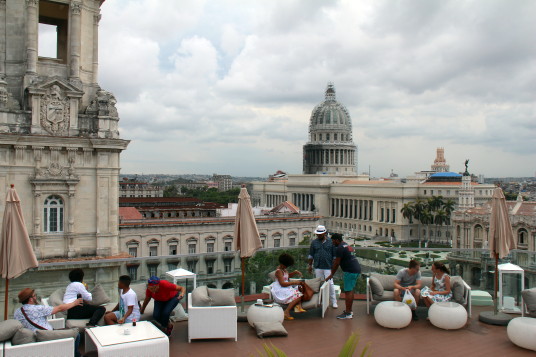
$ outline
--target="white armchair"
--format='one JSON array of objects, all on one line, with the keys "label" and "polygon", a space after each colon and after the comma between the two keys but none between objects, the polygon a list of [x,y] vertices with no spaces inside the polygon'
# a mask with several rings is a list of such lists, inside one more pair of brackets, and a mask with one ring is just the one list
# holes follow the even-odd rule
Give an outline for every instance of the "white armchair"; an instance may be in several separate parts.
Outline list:
[{"label": "white armchair", "polygon": [[17,345],[13,346],[10,341],[4,342],[4,357],[25,357],[29,356],[52,357],[60,357],[74,356],[74,338],[65,338],[61,339]]},{"label": "white armchair", "polygon": [[192,294],[188,293],[188,342],[194,339],[234,338],[237,342],[237,306],[212,306],[200,307],[192,306]]}]

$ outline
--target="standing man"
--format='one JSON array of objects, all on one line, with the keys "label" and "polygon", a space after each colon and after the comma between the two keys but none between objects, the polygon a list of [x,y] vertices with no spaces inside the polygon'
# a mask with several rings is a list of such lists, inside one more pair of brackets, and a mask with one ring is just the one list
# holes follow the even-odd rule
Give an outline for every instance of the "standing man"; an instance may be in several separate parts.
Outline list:
[{"label": "standing man", "polygon": [[[318,278],[326,279],[331,273],[331,269],[335,255],[335,248],[330,240],[326,238],[327,232],[325,226],[319,225],[314,232],[318,237],[312,241],[310,247],[308,259],[308,272],[312,274],[313,265],[314,263],[315,275]],[[329,280],[330,296],[331,305],[334,309],[338,308],[334,286],[333,280]]]},{"label": "standing man", "polygon": [[361,272],[360,264],[355,256],[353,247],[344,242],[342,235],[343,234],[335,233],[331,235],[332,244],[336,247],[335,259],[332,266],[330,275],[326,279],[326,281],[333,281],[333,276],[336,272],[339,266],[343,272],[343,279],[344,283],[343,290],[345,293],[345,309],[342,314],[338,315],[336,319],[352,319],[353,315],[352,308],[354,296],[353,290],[354,290],[357,280]]},{"label": "standing man", "polygon": [[[84,303],[81,297],[69,303],[59,305],[54,307],[50,306],[38,305],[38,300],[34,290],[35,289],[25,288],[19,292],[18,296],[19,302],[24,305],[14,312],[14,319],[20,321],[24,328],[29,329],[35,332],[37,330],[54,330],[47,320],[48,316],[53,315],[59,312],[65,311],[77,306],[80,306]],[[80,353],[78,349],[80,341],[80,336],[79,333],[75,339],[75,345],[74,356],[79,357]]]},{"label": "standing man", "polygon": [[[422,283],[421,281],[420,264],[417,260],[410,260],[408,268],[400,269],[395,278],[394,289],[394,299],[397,301],[401,301],[406,291],[409,290],[414,297],[417,306],[419,302]],[[416,308],[411,310],[412,312],[413,320],[418,320],[416,313]]]}]

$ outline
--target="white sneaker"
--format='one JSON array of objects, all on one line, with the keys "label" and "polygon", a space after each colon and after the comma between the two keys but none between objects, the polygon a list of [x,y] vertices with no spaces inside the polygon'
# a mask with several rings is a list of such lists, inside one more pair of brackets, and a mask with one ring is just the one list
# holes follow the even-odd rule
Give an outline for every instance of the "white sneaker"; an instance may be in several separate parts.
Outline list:
[{"label": "white sneaker", "polygon": [[338,307],[338,305],[336,301],[334,303],[333,301],[332,307],[333,309],[337,309]]}]

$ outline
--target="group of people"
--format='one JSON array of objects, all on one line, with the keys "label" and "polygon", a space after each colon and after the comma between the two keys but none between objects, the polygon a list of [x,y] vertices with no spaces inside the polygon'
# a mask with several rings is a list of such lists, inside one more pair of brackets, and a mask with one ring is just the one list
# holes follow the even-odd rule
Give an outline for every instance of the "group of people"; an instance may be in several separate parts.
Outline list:
[{"label": "group of people", "polygon": [[[330,303],[333,308],[338,308],[333,280],[333,276],[340,267],[343,272],[343,285],[342,290],[345,294],[345,310],[336,318],[341,319],[353,319],[352,307],[354,296],[354,289],[361,272],[360,264],[355,256],[353,247],[344,242],[341,233],[332,233],[329,240],[327,236],[327,229],[320,224],[314,232],[317,237],[311,243],[308,258],[308,272],[312,273],[314,267],[314,273],[317,278],[321,278],[329,283],[330,295]],[[406,293],[411,293],[415,300],[412,310],[413,319],[417,321],[416,307],[421,297],[428,308],[435,302],[450,301],[452,297],[449,270],[443,263],[434,262],[432,266],[433,279],[431,287],[422,287],[420,264],[417,260],[410,260],[408,268],[400,269],[396,276],[394,294],[395,300],[401,301]],[[291,255],[284,253],[279,256],[279,264],[275,273],[275,280],[271,287],[271,291],[275,302],[287,306],[284,312],[285,320],[292,320],[291,312],[300,313],[306,311],[301,307],[302,302],[310,300],[313,294],[311,288],[302,280],[288,280],[293,277],[303,277],[302,273],[297,270],[289,272],[288,268],[294,265],[294,259]]]},{"label": "group of people", "polygon": [[[327,229],[320,224],[314,232],[318,237],[311,242],[308,259],[308,272],[312,274],[313,268],[316,277],[321,278],[329,283],[330,295],[330,304],[334,309],[338,308],[333,280],[333,276],[340,267],[343,272],[344,281],[343,290],[345,294],[345,309],[342,314],[338,315],[337,319],[349,319],[353,317],[352,307],[354,295],[353,291],[361,271],[360,265],[354,254],[353,247],[344,242],[341,234],[333,233],[330,239],[327,238]],[[294,264],[294,258],[285,253],[279,256],[279,265],[275,273],[276,279],[272,285],[271,289],[274,301],[288,306],[284,312],[285,319],[290,320],[295,319],[289,314],[293,309],[297,314],[305,311],[301,306],[302,302],[310,300],[313,294],[312,289],[303,281],[289,281],[289,278],[296,276],[302,277],[302,273],[298,271],[289,272],[288,268]]]},{"label": "group of people", "polygon": [[[112,310],[107,312],[105,307],[91,304],[93,297],[86,284],[83,280],[84,274],[83,269],[74,269],[69,274],[70,283],[66,288],[63,298],[63,304],[56,306],[50,306],[40,305],[34,289],[26,288],[19,292],[18,299],[22,306],[14,312],[14,318],[20,321],[24,327],[33,331],[42,330],[54,330],[46,318],[59,312],[67,311],[67,319],[89,319],[86,327],[95,327],[102,316],[106,325],[129,323],[138,321],[152,298],[154,301],[153,319],[157,321],[164,333],[170,336],[174,326],[170,321],[171,313],[186,293],[185,287],[171,283],[154,276],[148,280],[144,301],[140,305],[136,293],[130,288],[131,278],[127,275],[120,276],[118,282],[120,297],[118,303]],[[78,348],[80,341],[79,334],[75,340],[75,356],[80,356]]]}]

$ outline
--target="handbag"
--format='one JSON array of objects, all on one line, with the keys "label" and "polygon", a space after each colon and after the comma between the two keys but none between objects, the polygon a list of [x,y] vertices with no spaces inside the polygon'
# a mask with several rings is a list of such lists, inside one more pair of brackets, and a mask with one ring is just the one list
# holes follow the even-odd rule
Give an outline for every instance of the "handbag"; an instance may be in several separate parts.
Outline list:
[{"label": "handbag", "polygon": [[409,289],[407,290],[406,290],[403,298],[403,302],[408,305],[411,309],[415,309],[417,307],[415,298],[414,297],[411,293]]}]

